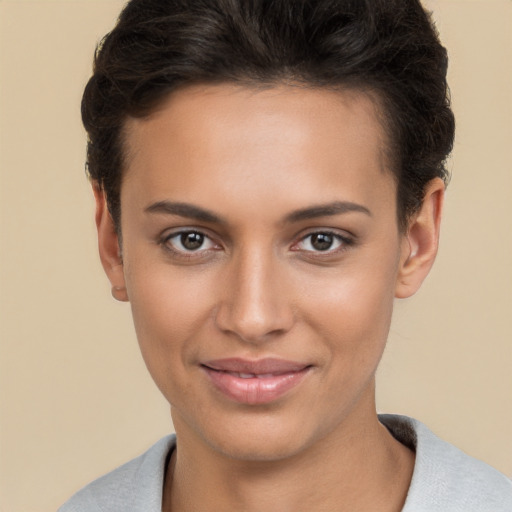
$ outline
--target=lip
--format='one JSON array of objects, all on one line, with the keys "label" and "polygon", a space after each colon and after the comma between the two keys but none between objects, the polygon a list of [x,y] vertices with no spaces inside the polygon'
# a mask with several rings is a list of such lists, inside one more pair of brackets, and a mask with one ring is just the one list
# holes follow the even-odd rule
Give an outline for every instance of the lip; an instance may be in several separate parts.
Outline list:
[{"label": "lip", "polygon": [[236,402],[253,405],[270,403],[281,397],[289,391],[299,385],[311,369],[311,365],[282,359],[268,358],[252,361],[239,358],[230,358],[203,362],[201,366],[217,390]]}]

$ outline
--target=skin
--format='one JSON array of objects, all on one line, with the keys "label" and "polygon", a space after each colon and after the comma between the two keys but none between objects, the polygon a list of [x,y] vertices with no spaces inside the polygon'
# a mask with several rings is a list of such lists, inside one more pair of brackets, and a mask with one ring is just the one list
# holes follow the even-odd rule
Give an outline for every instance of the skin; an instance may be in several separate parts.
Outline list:
[{"label": "skin", "polygon": [[[422,207],[404,233],[399,232],[396,215],[396,184],[385,158],[386,138],[371,97],[354,91],[337,92],[280,85],[264,91],[226,84],[190,87],[174,93],[150,118],[126,121],[127,162],[121,190],[121,248],[101,190],[95,186],[100,255],[116,299],[130,301],[140,347],[150,373],[169,403],[179,445],[170,462],[164,490],[163,511],[234,510],[401,511],[412,474],[414,455],[392,437],[378,421],[375,406],[375,372],[385,346],[395,297],[408,297],[418,289],[435,259],[444,186],[437,178],[428,185]],[[235,357],[253,360],[269,357],[298,361],[311,367],[302,381],[283,396],[267,404],[241,404],[226,397],[213,386],[200,365],[205,361]],[[221,220],[192,218],[161,207],[161,202],[182,203],[206,210]],[[297,211],[342,202],[353,206],[333,214],[298,219]],[[186,251],[178,234],[188,230],[206,235],[197,250]],[[332,247],[318,250],[313,233],[332,234]]]}]

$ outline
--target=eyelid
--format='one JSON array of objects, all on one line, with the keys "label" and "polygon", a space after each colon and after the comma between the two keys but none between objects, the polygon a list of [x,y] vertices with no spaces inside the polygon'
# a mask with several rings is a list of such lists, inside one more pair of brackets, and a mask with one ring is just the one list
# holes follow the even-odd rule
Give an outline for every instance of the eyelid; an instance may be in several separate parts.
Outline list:
[{"label": "eyelid", "polygon": [[[186,226],[181,226],[175,228],[169,229],[159,236],[157,242],[162,248],[173,256],[184,259],[199,259],[208,255],[213,251],[223,250],[224,244],[219,243],[218,237],[211,233],[208,229],[200,227]],[[296,237],[290,248],[291,251],[301,253],[318,258],[326,258],[342,252],[353,246],[356,242],[355,236],[345,230],[341,231],[333,228],[314,228],[302,233]],[[181,250],[171,246],[169,241],[173,238],[187,233],[197,233],[203,236],[210,241],[211,246],[206,248],[200,248],[196,250]],[[323,251],[319,250],[309,250],[296,247],[302,242],[315,234],[324,234],[332,236],[341,243],[337,247]]]},{"label": "eyelid", "polygon": [[[183,235],[194,234],[201,235],[199,236],[203,237],[203,242],[213,244],[213,242],[210,237],[202,233],[195,231],[187,231],[183,232],[175,233],[165,238],[168,243],[170,240],[177,239],[179,240]],[[185,247],[184,252],[198,252],[201,250],[206,250],[206,248],[204,249],[199,248],[195,250],[189,249],[188,251]]]},{"label": "eyelid", "polygon": [[[158,244],[167,252],[176,257],[187,259],[204,257],[213,250],[218,250],[221,246],[209,232],[203,228],[191,227],[180,227],[165,231],[158,239]],[[170,242],[172,239],[188,233],[197,233],[204,237],[205,240],[209,240],[211,246],[206,248],[200,248],[196,250],[188,250],[184,249],[182,250],[172,246]]]},{"label": "eyelid", "polygon": [[[349,247],[355,244],[355,239],[353,235],[330,228],[318,228],[304,233],[299,236],[296,242],[294,242],[291,248],[292,251],[301,252],[313,255],[316,257],[327,257],[345,251]],[[323,234],[332,236],[341,243],[339,246],[333,249],[329,249],[324,251],[318,250],[296,249],[295,247],[302,242],[315,234]]]}]

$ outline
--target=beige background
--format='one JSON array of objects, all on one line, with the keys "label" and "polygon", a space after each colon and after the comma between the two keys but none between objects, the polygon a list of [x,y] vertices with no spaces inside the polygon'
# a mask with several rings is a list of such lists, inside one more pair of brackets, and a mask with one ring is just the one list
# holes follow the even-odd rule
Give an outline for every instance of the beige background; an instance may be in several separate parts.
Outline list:
[{"label": "beige background", "polygon": [[[94,44],[113,22],[122,2],[117,0],[5,1],[0,1],[0,185],[1,189],[0,334],[0,512],[50,512],[83,484],[141,452],[171,428],[167,406],[152,383],[139,356],[127,306],[113,301],[96,255],[91,196],[83,171],[85,137],[79,119],[79,99],[89,73]],[[512,476],[512,97],[512,0],[432,0],[427,4],[434,9],[443,40],[451,54],[450,78],[458,129],[440,253],[436,267],[421,292],[410,301],[398,302],[388,350],[379,373],[379,410],[409,414],[422,420],[441,436]]]}]

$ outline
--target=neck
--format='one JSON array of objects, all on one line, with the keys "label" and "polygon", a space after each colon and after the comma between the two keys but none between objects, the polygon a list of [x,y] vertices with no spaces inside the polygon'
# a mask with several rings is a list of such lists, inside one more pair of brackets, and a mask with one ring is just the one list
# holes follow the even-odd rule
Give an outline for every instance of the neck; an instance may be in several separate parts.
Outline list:
[{"label": "neck", "polygon": [[178,445],[171,459],[165,485],[163,512],[176,512],[245,511],[278,510],[283,512],[300,510],[319,511],[357,512],[367,510],[378,510],[382,512],[397,512],[402,509],[412,475],[414,455],[390,435],[386,428],[381,425],[373,408],[373,413],[362,421],[359,417],[347,422],[341,427],[310,447],[297,454],[280,460],[264,461],[238,460],[220,455],[189,431],[180,434],[180,422],[175,422]]}]

